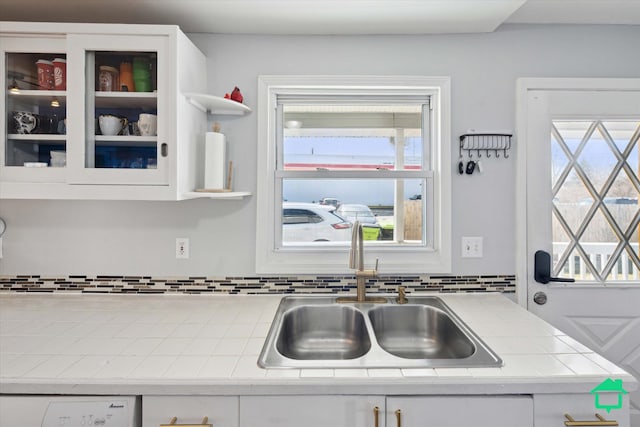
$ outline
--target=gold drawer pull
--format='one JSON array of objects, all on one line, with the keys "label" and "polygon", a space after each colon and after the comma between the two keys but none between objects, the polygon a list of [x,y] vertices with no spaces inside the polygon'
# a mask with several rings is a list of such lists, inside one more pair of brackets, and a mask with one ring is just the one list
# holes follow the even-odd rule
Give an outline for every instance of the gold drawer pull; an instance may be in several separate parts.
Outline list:
[{"label": "gold drawer pull", "polygon": [[401,427],[401,410],[399,409],[395,411],[395,413],[397,421],[397,427]]},{"label": "gold drawer pull", "polygon": [[569,414],[565,414],[565,418],[569,421],[564,422],[565,426],[581,427],[584,426],[619,426],[618,422],[614,420],[607,420],[596,412],[595,416],[600,421],[577,421],[570,416]]},{"label": "gold drawer pull", "polygon": [[373,408],[374,414],[374,427],[379,427],[379,407],[377,406]]},{"label": "gold drawer pull", "polygon": [[212,427],[212,424],[208,423],[208,418],[209,417],[205,416],[200,424],[177,424],[177,417],[173,417],[170,421],[169,424],[161,424],[160,427]]}]

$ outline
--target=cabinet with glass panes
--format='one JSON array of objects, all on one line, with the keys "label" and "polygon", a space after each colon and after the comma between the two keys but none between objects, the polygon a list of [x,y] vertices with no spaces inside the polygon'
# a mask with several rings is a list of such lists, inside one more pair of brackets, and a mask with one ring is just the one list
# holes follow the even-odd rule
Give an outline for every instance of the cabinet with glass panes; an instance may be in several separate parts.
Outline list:
[{"label": "cabinet with glass panes", "polygon": [[169,103],[170,93],[176,89],[175,79],[169,71],[175,58],[167,45],[167,37],[162,35],[149,35],[138,39],[121,34],[78,35],[72,34],[68,35],[69,61],[73,65],[68,77],[83,83],[81,91],[69,91],[70,115],[80,119],[70,124],[70,134],[77,143],[69,154],[70,171],[69,179],[73,184],[152,185],[167,186],[171,184],[170,167],[175,158],[170,155],[169,146],[175,146],[178,112],[174,103]]},{"label": "cabinet with glass panes", "polygon": [[87,111],[86,127],[87,143],[87,153],[84,167],[92,168],[156,169],[158,157],[157,90],[157,56],[155,52],[123,51],[103,51],[89,53],[88,62],[94,63],[91,72],[86,76],[90,86],[86,94],[94,94],[91,99],[87,98],[87,104],[93,104],[92,109]]},{"label": "cabinet with glass panes", "polygon": [[0,140],[0,198],[47,198],[175,200],[196,187],[197,162],[206,130],[207,115],[181,93],[206,91],[206,58],[176,26],[159,26],[95,24],[37,24],[4,22],[0,32],[1,74],[5,89],[1,105],[6,121]]},{"label": "cabinet with glass panes", "polygon": [[97,168],[157,168],[157,70],[156,54],[152,52],[100,52],[95,54],[95,62],[93,79],[95,92],[94,119],[95,149],[93,155],[87,161]]},{"label": "cabinet with glass panes", "polygon": [[[3,62],[5,89],[2,104],[6,119],[3,131],[4,147],[0,155],[3,172],[16,168],[64,168],[66,164],[65,158],[67,141],[65,121],[67,115],[66,54],[64,42],[57,39],[34,39],[3,38],[1,42],[3,53]],[[32,172],[36,179],[56,179],[55,174]]]}]

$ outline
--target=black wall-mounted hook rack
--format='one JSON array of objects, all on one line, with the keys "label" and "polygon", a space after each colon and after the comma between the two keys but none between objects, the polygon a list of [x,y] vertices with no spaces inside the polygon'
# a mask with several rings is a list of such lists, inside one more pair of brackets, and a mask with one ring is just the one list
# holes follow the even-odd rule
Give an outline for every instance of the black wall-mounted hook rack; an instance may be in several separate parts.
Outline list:
[{"label": "black wall-mounted hook rack", "polygon": [[469,158],[473,158],[474,154],[478,157],[482,157],[483,153],[488,158],[495,156],[497,158],[509,158],[509,152],[512,142],[512,134],[508,133],[494,133],[485,132],[481,133],[468,133],[460,135],[460,158],[462,158],[465,150]]}]

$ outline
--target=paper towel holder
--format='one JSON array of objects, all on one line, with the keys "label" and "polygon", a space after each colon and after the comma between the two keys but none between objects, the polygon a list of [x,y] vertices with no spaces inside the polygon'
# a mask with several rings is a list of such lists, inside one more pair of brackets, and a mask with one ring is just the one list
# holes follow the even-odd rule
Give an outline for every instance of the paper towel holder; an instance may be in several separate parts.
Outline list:
[{"label": "paper towel holder", "polygon": [[229,160],[227,172],[226,187],[221,189],[210,189],[204,188],[194,190],[198,192],[221,193],[232,192],[232,186],[233,166],[233,162]]}]

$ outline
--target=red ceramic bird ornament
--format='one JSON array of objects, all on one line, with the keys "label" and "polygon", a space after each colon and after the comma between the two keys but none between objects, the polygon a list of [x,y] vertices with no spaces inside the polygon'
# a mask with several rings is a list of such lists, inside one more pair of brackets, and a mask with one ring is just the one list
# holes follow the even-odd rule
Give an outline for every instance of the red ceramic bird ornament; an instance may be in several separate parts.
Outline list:
[{"label": "red ceramic bird ornament", "polygon": [[239,89],[236,85],[230,95],[227,92],[224,97],[226,99],[230,99],[240,103],[244,102],[243,101],[243,97]]}]

